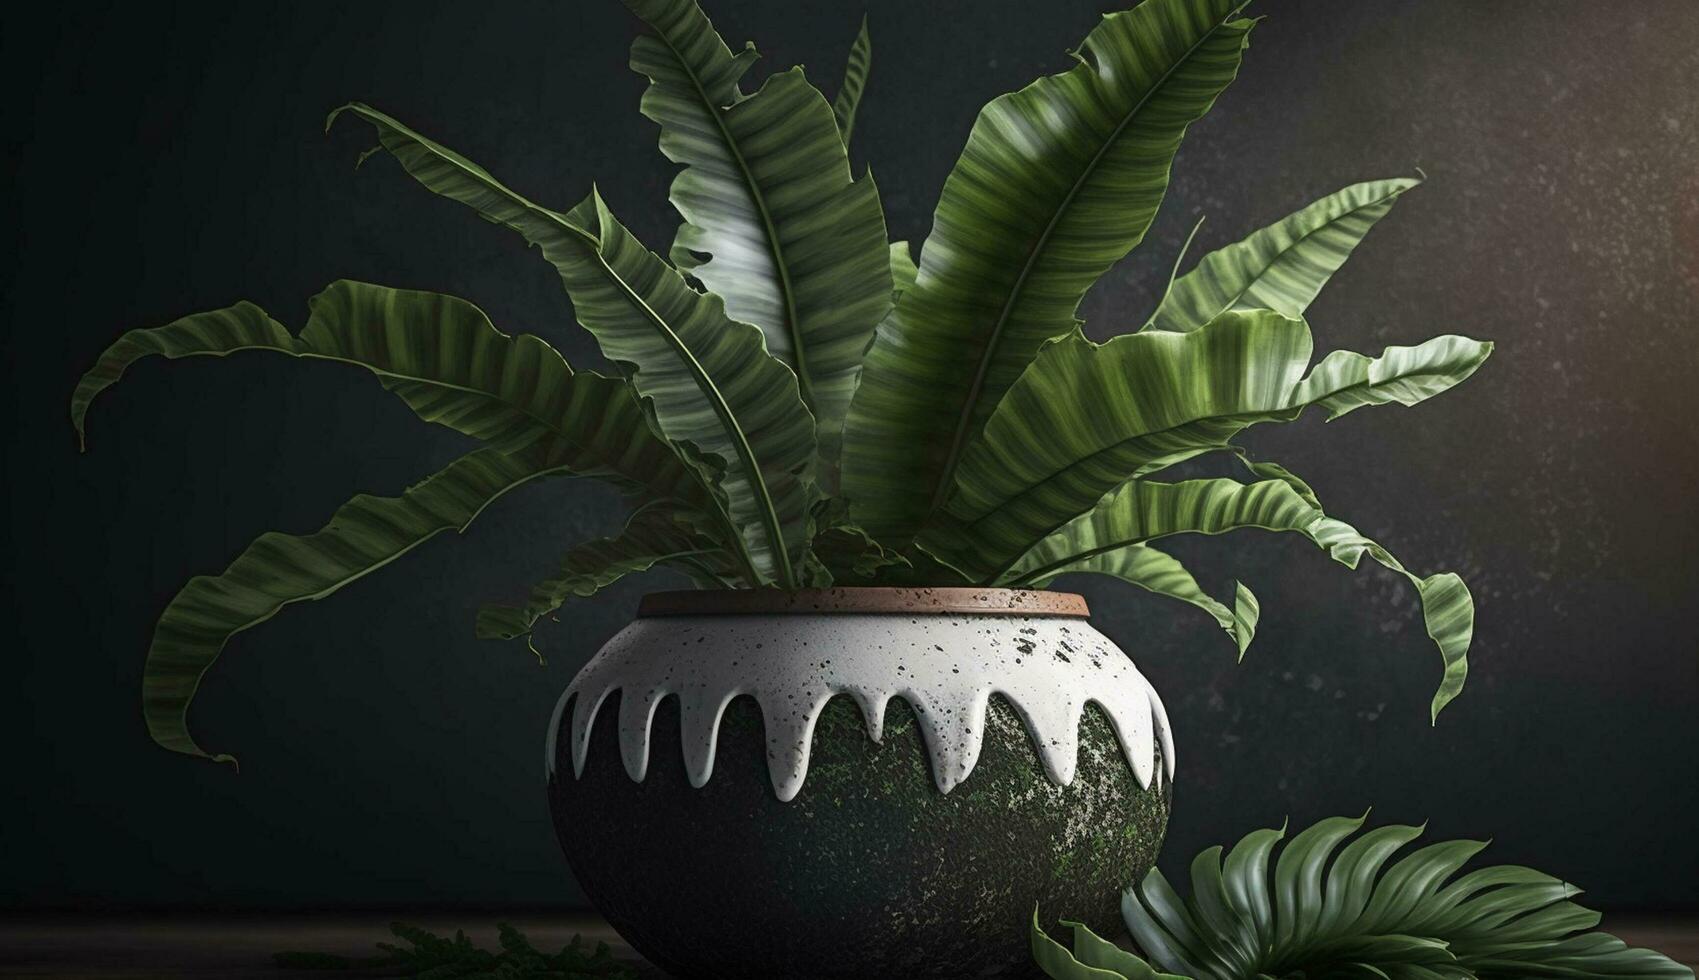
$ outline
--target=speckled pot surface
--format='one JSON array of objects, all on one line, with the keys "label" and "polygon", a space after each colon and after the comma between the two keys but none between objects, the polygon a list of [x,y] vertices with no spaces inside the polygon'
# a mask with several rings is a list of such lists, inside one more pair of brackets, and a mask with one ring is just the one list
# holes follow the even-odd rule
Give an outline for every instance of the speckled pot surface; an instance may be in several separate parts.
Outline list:
[{"label": "speckled pot surface", "polygon": [[603,648],[564,693],[550,732],[548,793],[557,832],[575,875],[603,915],[641,954],[677,977],[1030,977],[1026,927],[1036,903],[1047,916],[1080,919],[1106,935],[1119,934],[1118,893],[1153,865],[1169,812],[1173,755],[1160,702],[1124,655],[1076,613],[1032,615],[1029,594],[977,590],[994,608],[973,612],[946,604],[869,609],[871,590],[834,590],[783,611],[644,615]]}]

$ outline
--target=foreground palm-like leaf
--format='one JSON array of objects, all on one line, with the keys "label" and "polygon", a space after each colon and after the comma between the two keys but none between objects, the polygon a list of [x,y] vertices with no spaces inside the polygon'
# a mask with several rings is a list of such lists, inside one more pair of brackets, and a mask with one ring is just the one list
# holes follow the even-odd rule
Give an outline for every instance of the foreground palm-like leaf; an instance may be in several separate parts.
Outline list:
[{"label": "foreground palm-like leaf", "polygon": [[1427,631],[1442,655],[1443,675],[1429,709],[1432,718],[1460,692],[1467,674],[1467,650],[1473,633],[1474,601],[1459,576],[1448,572],[1422,577],[1411,573],[1385,549],[1342,521],[1327,516],[1309,486],[1277,464],[1245,463],[1253,474],[1268,478],[1249,485],[1226,479],[1196,480],[1173,484],[1135,479],[1029,549],[1001,581],[1014,586],[1045,586],[1059,575],[1082,572],[1107,575],[1192,604],[1211,614],[1234,641],[1242,657],[1253,636],[1260,610],[1254,595],[1243,583],[1237,584],[1233,610],[1207,595],[1178,561],[1148,545],[1151,540],[1178,534],[1218,534],[1243,528],[1300,533],[1353,570],[1366,553],[1381,565],[1406,577],[1417,590]]},{"label": "foreground palm-like leaf", "polygon": [[1259,830],[1245,836],[1224,858],[1221,846],[1202,851],[1191,864],[1192,896],[1183,901],[1158,870],[1123,895],[1122,912],[1142,957],[1118,948],[1074,922],[1072,952],[1047,937],[1035,916],[1031,929],[1035,959],[1047,976],[1060,980],[1168,977],[1174,980],[1283,980],[1287,978],[1356,977],[1390,980],[1528,980],[1532,978],[1693,978],[1694,972],[1651,950],[1630,948],[1609,934],[1593,932],[1601,916],[1570,901],[1580,889],[1525,866],[1491,866],[1458,873],[1486,844],[1472,841],[1446,841],[1421,847],[1388,866],[1396,853],[1422,835],[1422,827],[1390,825],[1359,834],[1365,818],[1331,818],[1296,834],[1269,864],[1285,829]]},{"label": "foreground palm-like leaf", "polygon": [[540,618],[629,574],[670,567],[703,588],[855,585],[1043,587],[1063,574],[1096,573],[1203,609],[1244,653],[1256,630],[1260,603],[1244,583],[1217,599],[1159,545],[1166,536],[1258,528],[1301,534],[1353,568],[1366,556],[1411,580],[1446,668],[1433,711],[1457,694],[1466,674],[1474,604],[1456,574],[1417,575],[1322,506],[1303,480],[1272,462],[1245,463],[1255,480],[1158,481],[1161,469],[1206,453],[1245,451],[1235,441],[1252,424],[1292,420],[1313,406],[1335,417],[1372,404],[1416,404],[1470,377],[1491,345],[1452,335],[1372,357],[1340,350],[1314,364],[1304,309],[1413,180],[1355,183],[1211,255],[1181,276],[1184,249],[1154,314],[1103,345],[1086,341],[1076,310],[1091,285],[1141,243],[1165,195],[1180,140],[1237,76],[1253,24],[1240,0],[1149,0],[1105,17],[1074,52],[1075,64],[984,107],[944,188],[923,246],[890,241],[875,182],[852,172],[847,149],[864,99],[871,49],[865,21],[832,103],[793,68],[747,85],[756,51],[729,47],[694,0],[624,0],[648,30],[632,44],[630,66],[650,80],[638,108],[658,126],[661,153],[680,167],[669,188],[681,224],[664,257],[640,243],[585,177],[575,206],[536,203],[465,157],[362,102],[335,111],[371,125],[381,148],[421,185],[522,236],[557,272],[576,318],[615,370],[575,371],[542,339],[500,333],[472,303],[434,294],[338,281],[313,300],[307,325],[295,335],[249,302],[122,335],[78,384],[70,409],[79,437],[91,402],[138,360],[261,351],[362,367],[421,417],[479,440],[483,447],[398,498],[357,497],[315,536],[264,535],[221,576],[193,579],[162,617],[144,680],[150,730],[166,746],[199,754],[181,719],[198,680],[231,635],[392,561],[433,534],[464,525],[505,489],[548,474],[590,476],[623,490],[634,512],[619,535],[566,547],[560,567],[520,601],[486,605],[477,622],[481,636],[527,638]]}]

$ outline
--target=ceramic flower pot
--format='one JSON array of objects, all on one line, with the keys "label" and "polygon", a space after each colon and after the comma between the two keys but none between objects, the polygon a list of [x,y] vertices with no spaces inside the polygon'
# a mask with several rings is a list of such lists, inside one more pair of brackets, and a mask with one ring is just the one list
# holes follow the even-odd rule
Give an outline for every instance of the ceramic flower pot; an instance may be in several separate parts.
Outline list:
[{"label": "ceramic flower pot", "polygon": [[578,881],[613,927],[650,961],[679,977],[977,977],[1029,975],[1026,926],[1035,908],[1117,934],[1119,893],[1153,864],[1169,815],[1174,754],[1161,701],[1126,655],[1087,623],[1084,599],[1060,593],[984,589],[830,589],[661,593],[645,597],[636,620],[607,643],[563,692],[548,733],[548,792],[557,834]]}]

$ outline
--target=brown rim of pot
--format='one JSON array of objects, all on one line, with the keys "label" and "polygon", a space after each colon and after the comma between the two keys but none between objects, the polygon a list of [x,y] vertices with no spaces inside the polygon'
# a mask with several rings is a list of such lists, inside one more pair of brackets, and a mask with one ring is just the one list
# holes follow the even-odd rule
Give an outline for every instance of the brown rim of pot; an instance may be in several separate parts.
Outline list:
[{"label": "brown rim of pot", "polygon": [[775,589],[687,590],[651,593],[641,598],[638,617],[697,615],[846,614],[951,615],[973,614],[1079,618],[1090,616],[1085,598],[1077,594],[1039,590],[961,587],[911,588],[877,587],[836,587],[787,591]]}]

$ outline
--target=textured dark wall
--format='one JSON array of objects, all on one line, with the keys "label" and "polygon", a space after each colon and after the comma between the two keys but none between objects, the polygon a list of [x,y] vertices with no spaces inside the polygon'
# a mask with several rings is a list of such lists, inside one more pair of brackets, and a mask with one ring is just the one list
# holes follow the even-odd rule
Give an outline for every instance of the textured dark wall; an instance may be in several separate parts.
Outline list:
[{"label": "textured dark wall", "polygon": [[[242,774],[154,749],[138,723],[138,674],[153,619],[187,575],[218,569],[263,529],[311,530],[355,491],[395,492],[462,450],[353,371],[253,358],[141,366],[94,410],[89,455],[77,457],[64,408],[76,376],[121,329],[250,298],[297,324],[310,294],[342,275],[469,296],[509,331],[540,331],[578,362],[593,358],[550,271],[513,236],[419,190],[383,157],[354,172],[367,132],[320,133],[325,110],[353,97],[376,102],[554,205],[577,200],[593,178],[639,236],[661,244],[674,225],[653,126],[635,112],[643,82],[624,67],[634,22],[612,1],[561,3],[181,5],[87,4],[5,32],[9,264],[7,356],[12,403],[4,725],[10,791],[0,843],[0,904],[19,905],[569,904],[580,900],[551,838],[541,790],[543,727],[557,690],[628,616],[643,585],[622,585],[539,636],[552,665],[470,635],[477,602],[517,591],[548,568],[559,543],[614,527],[612,499],[592,486],[557,486],[500,503],[465,539],[434,541],[396,567],[238,638],[208,680],[192,718],[207,745],[241,754]],[[1167,696],[1182,750],[1169,864],[1254,826],[1366,809],[1450,835],[1493,835],[1493,857],[1537,864],[1582,883],[1604,907],[1694,907],[1699,899],[1692,750],[1699,732],[1692,589],[1699,574],[1696,302],[1699,292],[1699,3],[1294,0],[1267,6],[1241,79],[1190,136],[1150,242],[1092,293],[1083,311],[1099,334],[1139,323],[1195,215],[1209,214],[1200,243],[1213,248],[1342,184],[1425,169],[1431,181],[1404,199],[1312,311],[1319,346],[1370,349],[1450,331],[1496,339],[1499,353],[1473,382],[1431,404],[1258,433],[1258,443],[1307,475],[1334,508],[1422,570],[1460,569],[1481,606],[1469,688],[1432,729],[1425,708],[1438,671],[1406,587],[1381,572],[1348,573],[1299,541],[1260,536],[1187,544],[1184,553],[1214,589],[1241,574],[1264,600],[1263,632],[1242,666],[1204,617],[1129,589],[1088,587],[1101,626],[1127,648]],[[855,155],[875,164],[895,237],[923,238],[941,183],[981,103],[1068,63],[1062,54],[1095,23],[1099,2],[871,0],[875,58]],[[857,3],[723,0],[713,10],[727,37],[760,41],[770,68],[802,61],[830,85],[861,14]]]}]

